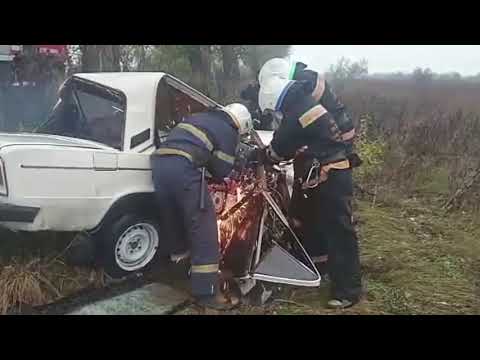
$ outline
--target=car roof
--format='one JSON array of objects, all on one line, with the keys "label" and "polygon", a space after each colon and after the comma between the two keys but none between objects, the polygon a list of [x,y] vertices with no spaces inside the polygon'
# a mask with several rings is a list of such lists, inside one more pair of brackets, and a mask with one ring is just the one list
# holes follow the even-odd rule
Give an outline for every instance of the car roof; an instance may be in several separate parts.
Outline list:
[{"label": "car roof", "polygon": [[[127,115],[130,120],[126,123],[125,134],[135,135],[143,131],[147,128],[150,128],[155,115],[155,109],[158,84],[164,77],[173,81],[174,87],[182,89],[187,92],[194,98],[207,106],[220,106],[219,104],[202,93],[170,75],[162,72],[103,72],[99,73],[81,73],[75,74],[71,77],[87,80],[112,89],[120,91],[126,96],[127,102]],[[130,149],[130,139],[124,138],[124,149]]]},{"label": "car roof", "polygon": [[100,73],[82,73],[74,74],[74,77],[81,78],[95,82],[108,87],[122,91],[128,97],[139,91],[143,92],[149,88],[156,88],[158,83],[166,74],[162,72],[104,72]]}]

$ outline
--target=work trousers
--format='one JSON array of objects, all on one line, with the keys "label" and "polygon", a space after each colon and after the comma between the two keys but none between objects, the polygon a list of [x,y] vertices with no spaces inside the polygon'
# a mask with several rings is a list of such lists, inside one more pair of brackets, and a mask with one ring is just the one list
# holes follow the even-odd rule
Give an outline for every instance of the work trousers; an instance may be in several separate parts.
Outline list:
[{"label": "work trousers", "polygon": [[160,212],[160,222],[162,226],[162,237],[173,254],[190,249],[191,255],[191,287],[193,296],[204,296],[213,295],[216,291],[218,280],[219,256],[219,249],[217,223],[213,204],[208,192],[207,183],[204,184],[204,209],[200,210],[201,184],[201,172],[187,159],[181,156],[171,155],[162,156],[154,155],[152,159],[153,179],[156,198]]},{"label": "work trousers", "polygon": [[[358,300],[362,289],[360,267],[358,240],[352,220],[352,201],[353,193],[352,170],[329,170],[328,179],[313,189],[303,191],[297,186],[296,191],[296,197],[292,206],[292,216],[297,216],[302,223],[300,234],[306,250],[313,259],[320,256],[328,254],[328,269],[332,284],[332,298]],[[302,195],[307,194],[307,199]]]}]

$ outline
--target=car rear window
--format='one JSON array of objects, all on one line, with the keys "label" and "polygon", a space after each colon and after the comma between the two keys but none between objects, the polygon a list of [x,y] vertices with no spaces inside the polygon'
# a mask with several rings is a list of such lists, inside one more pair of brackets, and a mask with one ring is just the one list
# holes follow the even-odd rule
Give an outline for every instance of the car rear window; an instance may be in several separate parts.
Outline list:
[{"label": "car rear window", "polygon": [[35,132],[64,136],[94,141],[122,151],[125,123],[126,100],[124,95],[114,90],[109,89],[81,80],[77,79],[65,85],[65,90],[61,96],[61,100],[54,108],[47,122],[40,126]]}]

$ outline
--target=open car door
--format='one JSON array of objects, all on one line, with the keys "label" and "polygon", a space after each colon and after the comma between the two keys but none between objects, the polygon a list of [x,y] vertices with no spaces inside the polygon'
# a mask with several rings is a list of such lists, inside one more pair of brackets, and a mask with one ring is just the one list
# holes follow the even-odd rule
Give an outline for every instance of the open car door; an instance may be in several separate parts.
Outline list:
[{"label": "open car door", "polygon": [[259,240],[256,247],[256,251],[252,269],[252,278],[256,280],[300,286],[315,287],[320,285],[321,278],[311,259],[306,252],[297,236],[291,228],[280,208],[269,193],[266,192],[262,194],[266,201],[259,228]]},{"label": "open car door", "polygon": [[[267,179],[268,175],[260,165],[252,174],[245,174],[244,177],[255,180],[243,181],[242,188],[242,199],[225,211],[219,217],[219,235],[222,258],[221,267],[223,271],[227,271],[235,278],[241,280],[255,280],[299,286],[316,287],[320,285],[321,278],[315,266],[303,247],[300,241],[290,226],[284,214],[280,205],[284,203],[281,193],[266,184],[272,181]],[[256,142],[259,146],[263,146],[262,141],[255,132]]]}]

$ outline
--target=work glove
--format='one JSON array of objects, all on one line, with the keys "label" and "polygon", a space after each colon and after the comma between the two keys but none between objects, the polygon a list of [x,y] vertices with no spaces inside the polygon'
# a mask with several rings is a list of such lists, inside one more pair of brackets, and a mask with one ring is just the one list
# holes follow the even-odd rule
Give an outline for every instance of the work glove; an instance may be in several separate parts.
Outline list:
[{"label": "work glove", "polygon": [[363,162],[359,156],[359,155],[355,153],[352,153],[348,155],[347,158],[349,160],[351,168],[355,168],[361,166],[362,162]]},{"label": "work glove", "polygon": [[257,165],[261,165],[265,163],[267,157],[266,154],[266,148],[260,149],[262,148],[256,148],[252,150],[251,150],[247,156],[247,167],[252,167]]},{"label": "work glove", "polygon": [[256,149],[252,151],[249,155],[249,159],[248,164],[249,167],[261,166],[263,165],[267,171],[271,171],[273,167],[275,164],[270,158],[267,154],[267,148],[264,148],[260,149]]}]

